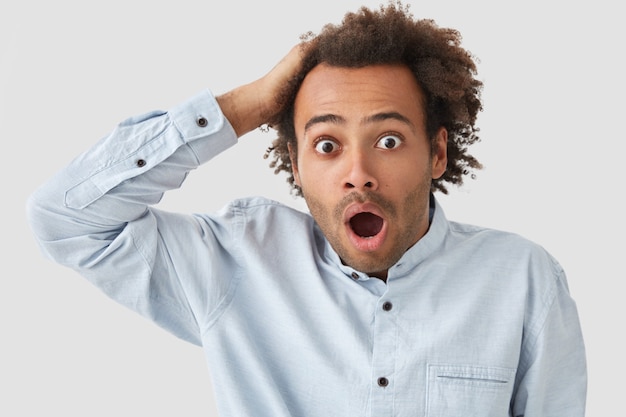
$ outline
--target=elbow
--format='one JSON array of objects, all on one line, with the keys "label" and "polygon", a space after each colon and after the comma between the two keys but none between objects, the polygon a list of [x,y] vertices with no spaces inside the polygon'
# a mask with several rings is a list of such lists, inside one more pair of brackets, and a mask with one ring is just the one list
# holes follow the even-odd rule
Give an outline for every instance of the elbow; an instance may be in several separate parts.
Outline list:
[{"label": "elbow", "polygon": [[26,201],[26,217],[40,250],[45,257],[57,263],[74,268],[83,269],[90,269],[101,260],[101,257],[121,230],[112,228],[101,228],[90,223],[86,218],[79,216],[78,210],[66,207],[63,202],[63,193],[54,193],[44,187],[34,192]]},{"label": "elbow", "polygon": [[63,206],[62,202],[62,198],[56,198],[45,188],[43,187],[38,189],[30,195],[26,202],[26,218],[31,230],[39,242],[52,240],[58,233],[62,223],[59,208]]}]

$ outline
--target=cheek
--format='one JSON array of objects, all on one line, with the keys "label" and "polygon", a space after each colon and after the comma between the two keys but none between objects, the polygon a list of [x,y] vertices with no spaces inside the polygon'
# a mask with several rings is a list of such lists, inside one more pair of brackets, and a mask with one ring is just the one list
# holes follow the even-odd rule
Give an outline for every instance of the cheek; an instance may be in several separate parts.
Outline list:
[{"label": "cheek", "polygon": [[381,188],[390,192],[400,198],[417,189],[430,188],[430,184],[432,180],[431,175],[431,168],[430,164],[415,164],[414,162],[407,164],[396,164],[388,169],[379,177]]},{"label": "cheek", "polygon": [[385,184],[389,184],[395,187],[406,187],[410,188],[410,184],[417,182],[424,174],[424,168],[421,162],[417,162],[414,160],[400,160],[396,159],[385,164],[385,166],[378,170],[377,175],[380,182]]},{"label": "cheek", "polygon": [[301,155],[298,161],[298,169],[293,172],[297,171],[299,186],[302,188],[307,188],[311,189],[324,188],[328,190],[334,185],[338,177],[338,174],[336,165],[331,163],[326,163],[323,161],[316,160],[313,158],[307,158],[306,155]]}]

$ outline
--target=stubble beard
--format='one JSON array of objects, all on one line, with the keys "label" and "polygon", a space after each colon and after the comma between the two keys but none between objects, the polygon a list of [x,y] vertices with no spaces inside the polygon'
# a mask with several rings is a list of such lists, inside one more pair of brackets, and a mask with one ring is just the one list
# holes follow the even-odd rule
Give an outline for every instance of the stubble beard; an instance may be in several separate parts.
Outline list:
[{"label": "stubble beard", "polygon": [[[353,192],[347,195],[332,209],[327,208],[317,199],[308,195],[303,187],[302,192],[312,216],[333,248],[344,264],[372,276],[386,277],[388,269],[398,262],[405,252],[419,240],[426,231],[422,226],[427,218],[431,184],[430,180],[421,182],[405,196],[401,206],[397,206],[377,193],[372,191],[360,192]],[[389,248],[379,253],[374,252],[353,254],[354,250],[350,250],[349,245],[344,243],[345,234],[343,216],[346,207],[350,204],[356,202],[362,203],[367,201],[372,202],[382,208],[390,228],[393,232],[385,238],[393,243]],[[406,224],[400,224],[403,220]]]}]

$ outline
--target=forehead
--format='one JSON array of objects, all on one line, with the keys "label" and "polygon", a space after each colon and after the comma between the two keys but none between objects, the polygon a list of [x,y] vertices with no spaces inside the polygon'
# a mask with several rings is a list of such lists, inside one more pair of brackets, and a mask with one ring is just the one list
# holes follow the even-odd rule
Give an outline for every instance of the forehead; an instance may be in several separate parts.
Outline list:
[{"label": "forehead", "polygon": [[347,123],[357,123],[378,114],[395,112],[409,119],[416,126],[424,126],[424,96],[414,76],[407,66],[399,65],[377,65],[355,68],[334,67],[321,63],[307,74],[298,92],[294,105],[294,120],[297,133],[302,133],[302,129],[311,118],[327,115],[336,116]]}]

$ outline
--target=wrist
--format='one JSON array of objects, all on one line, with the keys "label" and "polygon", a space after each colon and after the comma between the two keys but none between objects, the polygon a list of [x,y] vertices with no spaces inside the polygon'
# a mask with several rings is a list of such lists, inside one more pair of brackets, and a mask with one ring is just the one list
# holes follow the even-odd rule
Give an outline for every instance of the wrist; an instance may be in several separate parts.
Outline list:
[{"label": "wrist", "polygon": [[226,93],[216,97],[218,103],[222,112],[233,128],[238,137],[240,137],[256,128],[266,122],[268,118],[266,108],[262,99],[262,90],[259,85],[259,80],[254,82],[238,87]]}]

